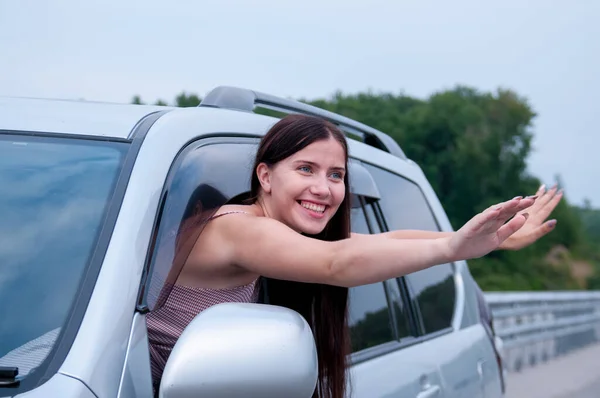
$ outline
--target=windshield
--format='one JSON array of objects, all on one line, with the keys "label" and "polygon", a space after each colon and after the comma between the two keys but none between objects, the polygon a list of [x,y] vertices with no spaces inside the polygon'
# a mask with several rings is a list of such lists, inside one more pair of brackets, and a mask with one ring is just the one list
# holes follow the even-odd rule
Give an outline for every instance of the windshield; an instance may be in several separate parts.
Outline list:
[{"label": "windshield", "polygon": [[95,247],[122,163],[127,144],[122,143],[76,139],[0,135],[0,366],[19,367],[19,378],[23,378],[43,362],[56,340],[74,302],[80,281]]}]

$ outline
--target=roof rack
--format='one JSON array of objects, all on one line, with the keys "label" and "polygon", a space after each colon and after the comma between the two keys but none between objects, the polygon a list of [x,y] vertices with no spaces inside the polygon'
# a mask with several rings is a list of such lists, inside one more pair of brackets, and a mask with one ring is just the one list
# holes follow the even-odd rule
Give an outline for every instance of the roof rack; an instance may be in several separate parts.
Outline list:
[{"label": "roof rack", "polygon": [[209,92],[198,106],[231,109],[252,112],[257,106],[285,113],[299,113],[323,118],[335,124],[346,133],[361,137],[364,143],[390,153],[403,159],[407,158],[397,142],[388,135],[371,127],[335,113],[294,100],[287,99],[247,89],[228,86],[219,86]]}]

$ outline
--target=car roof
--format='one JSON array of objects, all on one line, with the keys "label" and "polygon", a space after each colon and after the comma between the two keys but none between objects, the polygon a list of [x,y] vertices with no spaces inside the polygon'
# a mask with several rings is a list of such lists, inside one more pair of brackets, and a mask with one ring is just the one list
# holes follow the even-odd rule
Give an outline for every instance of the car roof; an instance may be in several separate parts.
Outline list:
[{"label": "car roof", "polygon": [[158,111],[174,109],[174,107],[86,101],[82,100],[72,100],[14,97],[0,96],[0,130],[22,131],[95,136],[127,139],[133,128],[144,116]]}]

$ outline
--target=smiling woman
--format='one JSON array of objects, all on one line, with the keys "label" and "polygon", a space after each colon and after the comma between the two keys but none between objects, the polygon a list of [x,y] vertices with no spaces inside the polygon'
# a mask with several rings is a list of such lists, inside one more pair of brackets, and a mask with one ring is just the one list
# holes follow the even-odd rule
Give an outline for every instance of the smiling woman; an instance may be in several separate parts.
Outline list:
[{"label": "smiling woman", "polygon": [[0,200],[0,304],[0,366],[19,367],[19,379],[26,377],[42,363],[51,350],[68,315],[95,246],[123,159],[126,144],[75,139],[33,137],[21,135],[1,135],[0,140],[0,185],[3,191]]},{"label": "smiling woman", "polygon": [[[284,235],[290,232],[312,238],[316,241],[337,241],[350,237],[350,201],[348,167],[348,153],[346,139],[337,127],[321,118],[293,115],[280,120],[263,139],[257,151],[252,171],[249,198],[245,205],[226,205],[218,209],[211,222],[203,225],[201,235],[192,234],[192,248],[174,287],[163,307],[148,315],[148,327],[154,382],[157,390],[165,364],[179,335],[196,314],[211,305],[229,301],[257,301],[260,276],[267,280],[269,303],[295,309],[309,322],[315,336],[319,358],[319,382],[315,393],[322,397],[342,397],[345,383],[346,357],[343,353],[349,351],[347,320],[347,288],[313,281],[302,275],[303,270],[290,262],[277,267],[284,273],[291,272],[295,277],[279,277],[269,272],[263,273],[233,259],[235,248],[250,247],[236,244],[236,239],[227,232],[228,225],[261,242],[260,233],[253,233],[250,229],[257,228],[275,232],[285,225]],[[282,251],[293,257],[295,253],[276,243],[268,252]],[[248,218],[249,226],[235,226],[242,218]],[[313,268],[310,261],[304,261],[307,274]],[[229,218],[234,224],[219,222]],[[195,307],[192,313],[183,308]],[[262,227],[262,221],[269,223]]]}]

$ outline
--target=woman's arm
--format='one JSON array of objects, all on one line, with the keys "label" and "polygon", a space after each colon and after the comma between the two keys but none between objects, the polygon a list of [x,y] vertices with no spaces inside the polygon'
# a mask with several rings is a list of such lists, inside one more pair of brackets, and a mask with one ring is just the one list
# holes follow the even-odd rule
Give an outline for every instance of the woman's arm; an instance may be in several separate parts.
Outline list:
[{"label": "woman's arm", "polygon": [[[451,236],[452,232],[435,231],[417,230],[395,230],[376,234],[389,239],[437,239]],[[361,239],[366,236],[370,236],[373,234],[366,234],[352,233],[350,237]]]},{"label": "woman's arm", "polygon": [[344,286],[348,287],[372,283],[400,276],[432,266],[458,260],[483,256],[493,250],[525,223],[526,216],[513,217],[518,212],[532,205],[534,200],[515,199],[489,209],[477,215],[458,231],[450,236],[437,239],[414,239],[408,240],[390,239],[379,235],[363,236],[360,240],[348,239],[332,242],[321,241],[303,236],[279,222],[269,218],[244,215],[222,217],[212,221],[210,245],[202,249],[218,251],[225,264],[234,264],[249,271],[271,278]]}]

